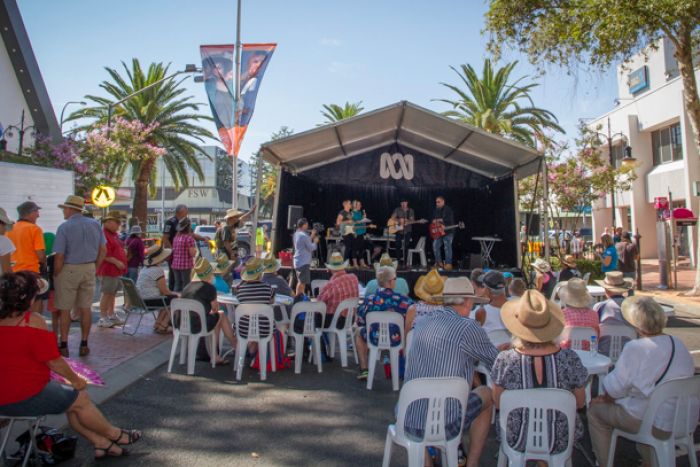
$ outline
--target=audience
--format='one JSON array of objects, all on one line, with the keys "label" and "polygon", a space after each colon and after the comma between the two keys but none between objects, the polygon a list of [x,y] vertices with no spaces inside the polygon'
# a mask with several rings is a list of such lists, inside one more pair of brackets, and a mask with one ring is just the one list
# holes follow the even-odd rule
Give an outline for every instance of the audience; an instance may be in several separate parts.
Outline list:
[{"label": "audience", "polygon": [[[333,252],[326,266],[327,269],[333,273],[329,281],[323,288],[318,297],[318,301],[326,303],[326,315],[323,327],[329,327],[338,306],[343,300],[359,296],[359,283],[356,275],[352,273],[347,273],[346,268],[350,265],[347,260],[343,261],[343,256],[338,252]],[[343,327],[345,322],[345,316],[340,316],[337,321],[338,327]]]},{"label": "audience", "polygon": [[534,280],[534,289],[540,292],[548,299],[550,299],[554,288],[557,282],[557,280],[553,272],[549,263],[543,259],[538,258],[531,266],[535,273]]},{"label": "audience", "polygon": [[[380,267],[391,267],[395,270],[397,270],[398,261],[394,260],[385,252],[380,258],[379,263],[374,263],[375,273],[379,270]],[[405,279],[397,277],[397,281],[395,291],[403,295],[409,295],[410,290]],[[378,290],[379,286],[376,278],[368,282],[365,288],[365,295],[373,294]]]},{"label": "audience", "polygon": [[615,244],[615,246],[618,256],[618,269],[622,272],[624,277],[634,279],[636,276],[636,262],[639,257],[639,252],[635,243],[632,242],[631,234],[625,231],[622,235],[621,241]]},{"label": "audience", "polygon": [[601,259],[601,269],[603,273],[612,271],[616,271],[618,267],[618,255],[612,237],[608,234],[603,234],[601,237],[603,251],[600,257]]},{"label": "audience", "polygon": [[218,292],[227,294],[231,294],[231,285],[233,281],[231,273],[235,261],[229,259],[227,255],[220,252],[212,264],[214,268],[215,277],[214,284]]},{"label": "audience", "polygon": [[169,290],[165,277],[165,272],[161,264],[171,256],[172,250],[156,245],[154,245],[147,250],[145,260],[145,265],[140,271],[136,283],[136,287],[141,297],[147,306],[165,306],[160,311],[154,325],[155,332],[164,334],[171,332],[169,311],[167,308],[170,304],[173,298],[177,298],[177,294]]},{"label": "audience", "polygon": [[415,327],[419,322],[433,314],[437,310],[442,309],[442,303],[440,299],[432,298],[440,295],[443,290],[445,281],[448,277],[440,275],[437,269],[431,269],[428,273],[419,277],[414,287],[414,293],[420,300],[409,307],[405,319],[405,328],[407,333]]},{"label": "audience", "polygon": [[100,317],[97,326],[108,328],[125,323],[115,315],[115,307],[116,295],[121,285],[120,278],[127,273],[127,256],[122,243],[118,237],[118,230],[121,224],[119,212],[112,211],[102,218],[103,228],[103,234],[106,240],[106,254],[101,264],[95,272],[100,281],[101,298],[100,303]]},{"label": "audience", "polygon": [[[74,372],[61,356],[57,347],[54,334],[49,332],[42,316],[30,312],[33,302],[38,294],[48,289],[48,283],[32,272],[23,271],[18,273],[6,272],[0,279],[0,356],[0,380],[13,383],[0,385],[0,416],[40,416],[65,413],[71,428],[84,437],[93,445],[95,458],[126,456],[128,452],[124,446],[137,442],[141,437],[141,432],[136,430],[124,430],[110,424],[99,410],[91,401],[86,388],[87,382]],[[70,385],[57,383],[49,378],[52,371],[65,378]]]},{"label": "audience", "polygon": [[[564,337],[569,329],[575,327],[583,327],[592,328],[595,332],[596,337],[600,335],[598,314],[591,307],[593,300],[587,289],[585,282],[582,279],[574,278],[565,282],[559,290],[560,301],[563,308],[564,322],[565,326]],[[566,337],[560,342],[561,348],[570,348],[570,340]],[[583,341],[583,350],[590,350],[590,341]]]},{"label": "audience", "polygon": [[128,267],[127,277],[136,282],[138,277],[139,269],[143,266],[145,245],[141,238],[142,232],[140,225],[133,225],[129,232],[129,236],[126,242],[127,252],[127,269]]},{"label": "audience", "polygon": [[566,255],[561,261],[562,268],[560,271],[558,279],[559,282],[564,282],[569,280],[572,278],[580,278],[581,274],[577,268],[576,258],[572,255]]},{"label": "audience", "polygon": [[[31,271],[39,274],[46,273],[46,248],[42,229],[37,225],[37,221],[40,216],[40,207],[32,201],[25,201],[17,207],[19,219],[6,235],[15,247],[11,259],[14,264],[13,271]],[[48,299],[48,293],[36,298],[32,311],[39,313],[43,311],[43,301]]]},{"label": "audience", "polygon": [[6,235],[7,231],[7,227],[11,227],[14,223],[8,217],[4,209],[0,208],[0,277],[3,273],[12,271],[11,264],[11,254],[15,251],[15,247],[13,243]]},{"label": "audience", "polygon": [[[272,305],[274,302],[274,291],[269,283],[261,281],[264,269],[263,263],[260,259],[253,257],[246,262],[241,273],[242,283],[235,289],[235,294],[241,304],[261,304]],[[243,338],[248,337],[249,322],[249,318],[245,316],[239,320],[240,327],[239,332]],[[260,321],[260,329],[263,334],[270,332],[270,327],[274,323],[267,323],[263,317]],[[248,344],[248,350],[252,353],[257,350],[257,344],[253,342]]]},{"label": "audience", "polygon": [[269,284],[274,288],[276,293],[281,295],[292,296],[293,293],[289,284],[285,279],[278,274],[278,272],[281,267],[281,262],[270,253],[263,261],[264,271],[262,278],[262,281]]},{"label": "audience", "polygon": [[[613,271],[605,274],[604,280],[596,280],[597,284],[603,287],[608,298],[606,301],[600,302],[594,305],[593,309],[597,314],[599,323],[617,324],[633,326],[627,322],[621,312],[621,305],[625,299],[625,294],[630,292],[633,287],[633,279],[623,278],[623,273],[618,271]],[[605,355],[609,355],[610,347],[610,336],[601,336],[598,344],[600,352]],[[622,341],[623,346],[630,339],[623,337]]]},{"label": "audience", "polygon": [[[483,286],[484,296],[488,301],[477,310],[476,320],[482,322],[482,327],[487,334],[493,331],[506,329],[501,319],[501,310],[503,305],[507,302],[505,288],[505,280],[502,273],[492,270],[480,276],[479,281]],[[479,314],[483,308],[484,314],[482,318]]]},{"label": "audience", "polygon": [[[650,297],[634,297],[624,300],[621,309],[622,316],[637,330],[640,337],[625,345],[613,371],[603,379],[604,393],[592,401],[587,415],[592,444],[599,466],[607,465],[612,432],[616,428],[631,432],[637,432],[647,409],[649,399],[654,389],[661,383],[675,378],[690,377],[694,375],[694,361],[688,350],[680,339],[663,333],[667,319],[662,307]],[[667,402],[660,407],[656,414],[652,430],[655,437],[665,439],[671,436],[672,424],[675,409],[673,402]],[[637,448],[643,459],[643,465],[651,465],[651,449],[645,445],[638,445]],[[692,413],[697,421],[698,405],[696,399]]]},{"label": "audience", "polygon": [[509,300],[516,300],[520,298],[524,294],[527,289],[527,286],[524,280],[520,278],[514,278],[509,287],[508,286]]},{"label": "audience", "polygon": [[[575,395],[577,408],[582,409],[585,404],[585,386],[588,374],[575,351],[560,348],[555,342],[564,327],[564,317],[560,308],[537,291],[527,290],[520,300],[507,302],[503,307],[501,316],[506,327],[514,338],[514,348],[500,353],[496,359],[491,374],[494,386],[493,396],[496,407],[500,405],[500,398],[504,391],[537,388],[555,388],[570,391]],[[522,415],[522,409],[517,409],[509,416],[503,441],[516,450],[524,451],[527,438],[528,420]],[[566,417],[558,413],[553,428],[553,442],[551,453],[556,454],[565,451],[568,439],[568,429]],[[575,425],[575,439],[580,440],[585,430],[581,420],[577,415]]]}]

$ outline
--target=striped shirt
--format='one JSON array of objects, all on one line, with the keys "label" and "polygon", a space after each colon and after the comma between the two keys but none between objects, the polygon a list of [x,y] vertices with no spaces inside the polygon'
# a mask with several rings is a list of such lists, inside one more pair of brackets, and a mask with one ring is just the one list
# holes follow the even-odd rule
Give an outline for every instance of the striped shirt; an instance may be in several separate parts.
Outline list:
[{"label": "striped shirt", "polygon": [[[445,307],[441,310],[436,310],[431,318],[423,320],[414,328],[411,348],[406,365],[405,382],[420,378],[441,378],[458,377],[465,378],[471,387],[476,360],[482,363],[488,368],[492,368],[498,352],[476,320],[460,316],[452,307]],[[427,398],[410,405],[407,413],[405,425],[406,429],[414,432],[422,430],[427,411]],[[455,400],[447,400],[446,431],[451,432],[459,429],[460,417],[459,403]]]},{"label": "striped shirt", "polygon": [[[235,294],[241,304],[271,304],[273,300],[273,290],[270,284],[259,281],[243,281],[237,288]],[[248,338],[249,320],[248,316],[242,316],[239,323],[241,328],[238,331],[241,337]],[[259,331],[262,336],[267,336],[271,331],[271,323],[266,319],[261,317],[259,320]]]}]

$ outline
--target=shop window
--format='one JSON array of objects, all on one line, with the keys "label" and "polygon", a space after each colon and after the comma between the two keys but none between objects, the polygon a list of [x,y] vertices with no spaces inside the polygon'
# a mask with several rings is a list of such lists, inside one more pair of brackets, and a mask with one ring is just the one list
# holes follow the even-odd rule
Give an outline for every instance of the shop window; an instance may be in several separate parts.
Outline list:
[{"label": "shop window", "polygon": [[682,137],[679,122],[668,127],[652,132],[652,139],[653,165],[660,165],[682,159]]}]

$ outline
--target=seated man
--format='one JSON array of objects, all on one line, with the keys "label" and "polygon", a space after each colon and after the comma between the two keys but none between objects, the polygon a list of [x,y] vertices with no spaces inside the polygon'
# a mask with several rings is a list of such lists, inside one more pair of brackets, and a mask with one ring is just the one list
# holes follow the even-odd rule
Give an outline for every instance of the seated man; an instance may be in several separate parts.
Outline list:
[{"label": "seated man", "polygon": [[[385,252],[380,258],[379,263],[374,263],[375,271],[378,271],[382,267],[390,267],[396,270],[397,268],[398,262],[394,260]],[[405,279],[397,277],[395,291],[403,295],[409,296],[409,288]],[[376,278],[369,281],[366,286],[365,291],[366,296],[376,293],[379,287],[379,286]]]},{"label": "seated man", "polygon": [[[488,302],[480,307],[477,313],[476,320],[482,322],[482,327],[487,334],[493,331],[506,329],[504,324],[501,319],[501,307],[507,302],[506,293],[506,286],[505,279],[502,273],[498,271],[491,270],[479,277],[478,281],[482,284],[483,296]],[[484,312],[483,317],[480,314],[482,308]]]},{"label": "seated man", "polygon": [[293,293],[287,281],[277,273],[281,266],[280,261],[271,254],[267,254],[269,255],[263,260],[264,272],[262,277],[262,281],[272,286],[277,294],[289,296],[293,296]]},{"label": "seated man", "polygon": [[[444,303],[443,309],[434,312],[430,319],[422,321],[419,326],[414,327],[412,343],[406,364],[405,382],[420,378],[439,378],[458,377],[465,378],[471,388],[476,360],[488,367],[491,368],[498,353],[497,349],[492,345],[484,331],[475,320],[469,318],[470,312],[474,303],[485,303],[487,299],[477,296],[470,280],[465,277],[447,278],[442,294],[433,298]],[[490,428],[492,397],[490,389],[484,386],[479,386],[471,391],[469,395],[463,429],[469,431],[470,444],[466,462],[466,466],[477,466]],[[420,401],[409,408],[406,419],[406,431],[420,437],[425,416],[425,401]],[[448,401],[445,425],[447,437],[454,437],[459,431],[459,408],[455,401]]]},{"label": "seated man", "polygon": [[[608,298],[606,301],[596,303],[593,307],[593,310],[598,313],[599,323],[620,324],[631,327],[630,323],[626,321],[621,312],[621,305],[625,298],[624,294],[629,292],[634,286],[632,279],[624,278],[622,272],[616,271],[605,273],[605,280],[596,280],[597,284],[603,287]],[[601,336],[598,343],[598,349],[601,354],[609,356],[610,350],[610,336]],[[626,337],[621,339],[623,346],[630,340]]]},{"label": "seated man", "polygon": [[[360,332],[356,339],[357,352],[360,363],[360,372],[357,380],[366,380],[368,376],[368,352],[366,322],[366,313],[378,311],[395,311],[405,316],[408,309],[414,302],[408,297],[400,294],[393,290],[396,284],[396,271],[390,267],[381,267],[377,273],[377,279],[380,289],[374,294],[365,296],[362,304],[358,307],[357,316],[357,322]],[[394,324],[389,327],[392,338],[392,347],[401,345],[399,330]],[[369,330],[369,337],[373,343],[377,342],[377,326]]]},{"label": "seated man", "polygon": [[[326,266],[332,273],[330,280],[323,288],[317,300],[326,303],[326,315],[323,327],[329,327],[338,306],[343,300],[359,296],[359,284],[356,275],[345,271],[350,262],[343,260],[343,256],[338,252],[333,252]],[[338,327],[343,327],[345,323],[345,315],[338,318]]]}]

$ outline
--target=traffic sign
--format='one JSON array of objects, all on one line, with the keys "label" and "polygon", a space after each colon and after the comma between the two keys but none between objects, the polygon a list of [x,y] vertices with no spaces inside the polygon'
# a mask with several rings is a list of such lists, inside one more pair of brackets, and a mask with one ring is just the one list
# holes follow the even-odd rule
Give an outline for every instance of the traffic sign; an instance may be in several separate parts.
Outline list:
[{"label": "traffic sign", "polygon": [[91,199],[93,204],[101,208],[106,208],[110,206],[116,199],[116,195],[115,191],[112,187],[108,186],[98,186],[94,188],[91,194]]}]

